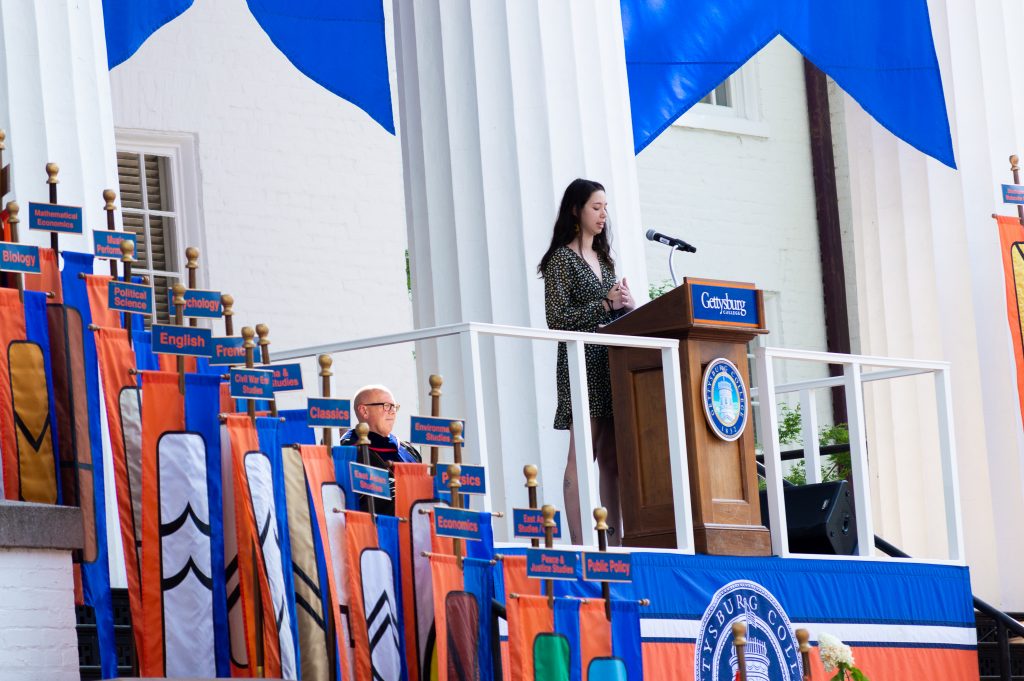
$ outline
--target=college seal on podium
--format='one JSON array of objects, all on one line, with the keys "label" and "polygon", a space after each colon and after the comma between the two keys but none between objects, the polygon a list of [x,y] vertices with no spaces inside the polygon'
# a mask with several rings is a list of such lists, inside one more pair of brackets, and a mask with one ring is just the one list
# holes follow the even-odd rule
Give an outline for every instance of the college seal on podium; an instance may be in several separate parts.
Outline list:
[{"label": "college seal on podium", "polygon": [[742,435],[746,424],[748,412],[748,393],[742,377],[734,364],[725,358],[717,358],[710,362],[704,372],[702,382],[702,402],[707,421],[713,432],[721,439],[727,441],[734,441]]}]

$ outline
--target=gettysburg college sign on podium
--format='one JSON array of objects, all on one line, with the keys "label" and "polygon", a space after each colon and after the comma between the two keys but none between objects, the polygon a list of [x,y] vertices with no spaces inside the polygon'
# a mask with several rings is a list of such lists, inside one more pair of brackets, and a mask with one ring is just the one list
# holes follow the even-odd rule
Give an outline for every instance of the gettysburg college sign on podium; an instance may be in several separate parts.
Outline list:
[{"label": "gettysburg college sign on podium", "polygon": [[[684,284],[603,328],[606,333],[679,339],[687,449],[696,547],[699,552],[720,555],[770,555],[770,534],[761,522],[750,402],[747,345],[757,334],[765,333],[762,292],[751,284],[686,278]],[[675,536],[662,370],[657,351],[627,348],[609,348],[624,530],[623,543],[629,546],[674,547]]]}]

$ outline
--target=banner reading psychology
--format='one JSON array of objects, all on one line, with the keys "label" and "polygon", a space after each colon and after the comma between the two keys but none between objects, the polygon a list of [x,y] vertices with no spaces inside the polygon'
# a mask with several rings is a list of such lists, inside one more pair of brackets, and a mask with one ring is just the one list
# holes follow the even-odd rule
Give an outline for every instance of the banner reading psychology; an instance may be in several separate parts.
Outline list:
[{"label": "banner reading psychology", "polygon": [[[517,538],[534,538],[541,539],[545,538],[544,525],[544,518],[540,509],[513,509],[513,536]],[[556,510],[554,517],[555,525],[553,534],[553,538],[561,538],[561,532],[560,511]]]},{"label": "banner reading psychology", "polygon": [[[185,291],[183,317],[208,318],[220,318],[223,313],[220,291],[190,289]],[[176,311],[174,306],[172,289],[168,288],[168,296],[169,314],[173,316]]]},{"label": "banner reading psychology", "polygon": [[137,249],[137,236],[132,232],[112,231],[109,230],[105,231],[92,231],[93,240],[94,254],[95,258],[120,260],[122,256],[120,245],[122,241],[131,241],[135,249]]},{"label": "banner reading psychology", "polygon": [[453,439],[450,429],[450,423],[457,421],[463,425],[463,438],[465,434],[465,421],[460,419],[454,419],[439,417],[411,416],[410,440],[412,444],[453,447]]},{"label": "banner reading psychology", "polygon": [[43,204],[29,202],[29,229],[33,230],[53,232],[68,234],[83,234],[82,208],[78,207],[53,204]]},{"label": "banner reading psychology", "polygon": [[259,369],[247,369],[231,368],[229,372],[230,384],[230,394],[231,398],[271,400],[275,398],[272,382],[273,375],[271,371]]},{"label": "banner reading psychology", "polygon": [[5,271],[23,273],[41,273],[41,266],[38,247],[30,245],[7,242],[0,242],[0,271]]},{"label": "banner reading psychology", "polygon": [[159,354],[184,355],[203,357],[209,357],[212,347],[212,338],[210,330],[197,327],[181,327],[170,325],[161,325],[153,324],[152,329],[152,352]]},{"label": "banner reading psychology", "polygon": [[576,570],[579,554],[573,551],[550,549],[529,549],[527,553],[527,576],[532,578],[566,580],[576,581]]},{"label": "banner reading psychology", "polygon": [[480,522],[480,517],[489,517],[489,514],[484,514],[474,511],[438,506],[434,508],[435,526],[437,536],[457,538],[476,541],[482,541]]},{"label": "banner reading psychology", "polygon": [[239,336],[234,337],[211,337],[212,346],[209,363],[212,365],[225,366],[245,363],[245,356],[244,339]]},{"label": "banner reading psychology", "polygon": [[583,570],[583,579],[587,581],[632,582],[632,572],[631,553],[585,552],[582,554]]},{"label": "banner reading psychology", "polygon": [[[460,480],[461,484],[459,491],[463,494],[476,494],[481,495],[486,494],[485,471],[484,466],[461,464]],[[439,463],[434,483],[436,492],[449,492],[449,478],[447,466]]]},{"label": "banner reading psychology", "polygon": [[108,284],[108,306],[111,311],[150,315],[154,313],[153,289],[147,285],[112,280]]},{"label": "banner reading psychology", "polygon": [[345,428],[349,427],[351,419],[351,405],[348,399],[322,398],[307,398],[307,426],[312,427],[338,427]]},{"label": "banner reading psychology", "polygon": [[388,470],[373,467],[355,462],[350,462],[350,477],[351,487],[354,492],[360,494],[388,500],[392,499]]}]

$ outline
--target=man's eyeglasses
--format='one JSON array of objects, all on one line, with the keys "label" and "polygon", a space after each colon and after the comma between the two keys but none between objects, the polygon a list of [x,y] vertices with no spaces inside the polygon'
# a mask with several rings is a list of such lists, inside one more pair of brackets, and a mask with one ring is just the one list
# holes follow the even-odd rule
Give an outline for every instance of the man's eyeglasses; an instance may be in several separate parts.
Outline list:
[{"label": "man's eyeglasses", "polygon": [[382,408],[383,412],[389,414],[393,413],[397,413],[400,409],[400,404],[393,403],[389,402],[375,402],[373,403],[364,403],[364,406],[370,407],[375,406],[379,406]]}]

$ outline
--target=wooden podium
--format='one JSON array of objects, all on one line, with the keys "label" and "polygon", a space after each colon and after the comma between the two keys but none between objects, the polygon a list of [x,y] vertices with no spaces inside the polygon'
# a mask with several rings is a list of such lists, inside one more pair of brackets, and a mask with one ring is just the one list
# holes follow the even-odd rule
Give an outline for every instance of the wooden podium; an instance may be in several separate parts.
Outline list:
[{"label": "wooden podium", "polygon": [[[757,335],[765,332],[762,292],[750,284],[686,278],[684,284],[600,329],[605,333],[678,339],[683,388],[683,404],[696,551],[719,555],[771,555],[770,533],[761,523],[754,442],[754,425],[749,399],[748,343]],[[675,547],[675,535],[663,377],[659,352],[648,349],[609,348],[625,546]],[[718,436],[710,427],[703,400],[703,374],[709,363],[721,357],[734,364],[748,389],[746,425],[737,439],[729,441]]]}]

